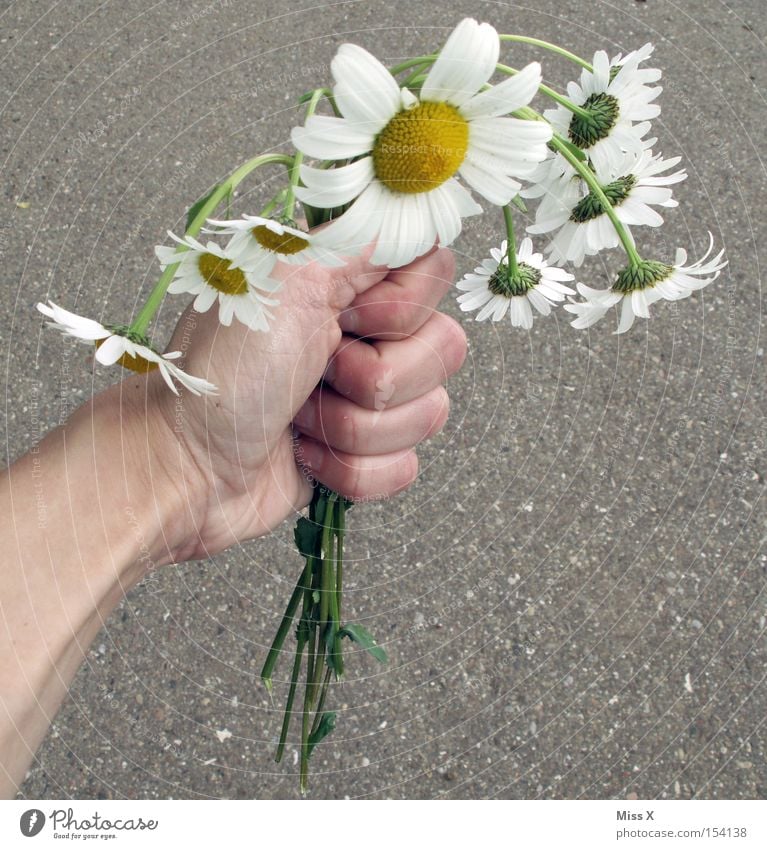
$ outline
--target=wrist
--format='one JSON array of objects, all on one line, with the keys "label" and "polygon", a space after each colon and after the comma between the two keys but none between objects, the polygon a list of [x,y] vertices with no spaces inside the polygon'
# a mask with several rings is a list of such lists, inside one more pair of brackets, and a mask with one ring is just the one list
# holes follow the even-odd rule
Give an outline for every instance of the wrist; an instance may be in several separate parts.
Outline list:
[{"label": "wrist", "polygon": [[197,512],[196,501],[201,490],[198,470],[185,460],[182,444],[173,428],[167,404],[175,399],[155,373],[143,378],[132,376],[102,392],[91,401],[95,438],[97,426],[102,432],[96,447],[102,452],[101,474],[114,474],[111,482],[112,496],[120,508],[123,519],[123,535],[133,538],[135,565],[125,565],[134,579],[139,580],[156,567],[183,560],[192,540]]}]

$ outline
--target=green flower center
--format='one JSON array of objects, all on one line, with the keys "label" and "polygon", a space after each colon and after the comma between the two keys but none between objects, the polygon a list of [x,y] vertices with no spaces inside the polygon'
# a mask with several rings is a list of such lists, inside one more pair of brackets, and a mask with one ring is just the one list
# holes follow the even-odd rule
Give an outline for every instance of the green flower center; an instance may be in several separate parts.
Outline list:
[{"label": "green flower center", "polygon": [[[601,199],[595,195],[593,190],[576,204],[571,213],[570,220],[579,223],[583,223],[601,216],[605,211],[604,205]],[[636,182],[636,176],[628,175],[600,188],[613,206],[619,206],[629,195]]]},{"label": "green flower center", "polygon": [[469,141],[469,125],[456,108],[449,104],[441,102],[423,102],[394,116],[377,136],[372,153],[375,173],[378,179],[392,191],[406,193],[419,193],[433,190],[453,176],[464,161]]},{"label": "green flower center", "polygon": [[585,116],[574,114],[570,122],[568,133],[571,142],[582,149],[588,149],[599,141],[608,136],[617,121],[619,114],[619,102],[614,96],[606,93],[598,93],[590,96],[581,107],[589,113]]},{"label": "green flower center", "polygon": [[207,283],[219,292],[231,295],[241,295],[247,293],[248,285],[243,271],[238,268],[232,268],[230,260],[222,258],[210,253],[204,253],[199,257],[198,264],[199,271]]},{"label": "green flower center", "polygon": [[530,290],[537,286],[541,278],[541,271],[525,263],[518,263],[516,271],[512,273],[509,268],[507,262],[502,262],[490,278],[488,285],[489,290],[494,294],[509,298],[526,294]]},{"label": "green flower center", "polygon": [[611,289],[615,292],[626,293],[651,287],[670,276],[674,267],[660,262],[643,259],[639,265],[626,267],[618,275],[616,280]]},{"label": "green flower center", "polygon": [[308,240],[295,235],[289,232],[285,232],[281,234],[277,233],[265,225],[256,225],[251,232],[256,241],[263,247],[272,252],[284,255],[293,255],[305,249],[309,246]]}]

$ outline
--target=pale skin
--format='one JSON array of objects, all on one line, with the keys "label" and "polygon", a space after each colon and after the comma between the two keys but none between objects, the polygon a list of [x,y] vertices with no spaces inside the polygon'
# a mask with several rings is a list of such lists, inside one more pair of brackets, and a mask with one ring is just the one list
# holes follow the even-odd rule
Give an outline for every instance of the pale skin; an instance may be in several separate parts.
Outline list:
[{"label": "pale skin", "polygon": [[248,332],[241,324],[221,328],[213,310],[203,315],[187,310],[168,347],[186,350],[185,369],[217,384],[220,394],[210,399],[171,395],[157,373],[130,376],[89,401],[4,473],[0,493],[0,531],[5,559],[0,584],[0,792],[5,798],[15,794],[91,642],[122,597],[156,566],[207,557],[243,541],[265,535],[309,503],[312,476],[345,496],[361,499],[390,496],[406,488],[417,475],[416,445],[441,429],[449,412],[444,381],[460,367],[467,349],[461,326],[436,310],[454,274],[452,254],[441,248],[398,271],[372,266],[362,256],[340,269],[285,267],[281,302],[270,334]]}]

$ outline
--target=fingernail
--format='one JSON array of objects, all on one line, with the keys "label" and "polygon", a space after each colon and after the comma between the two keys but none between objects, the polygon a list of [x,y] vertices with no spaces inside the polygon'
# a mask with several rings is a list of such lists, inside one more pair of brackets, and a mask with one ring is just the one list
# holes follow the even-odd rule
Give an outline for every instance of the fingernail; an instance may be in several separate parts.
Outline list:
[{"label": "fingernail", "polygon": [[310,397],[300,409],[294,419],[294,423],[301,429],[309,430],[313,428],[317,416],[316,403],[313,397]]},{"label": "fingernail", "polygon": [[311,441],[302,441],[300,453],[298,455],[299,461],[310,469],[315,472],[319,472],[324,456],[324,450],[318,443]]},{"label": "fingernail", "polygon": [[356,333],[359,326],[359,315],[356,309],[350,308],[344,312],[343,317],[344,321],[343,322],[347,332]]}]

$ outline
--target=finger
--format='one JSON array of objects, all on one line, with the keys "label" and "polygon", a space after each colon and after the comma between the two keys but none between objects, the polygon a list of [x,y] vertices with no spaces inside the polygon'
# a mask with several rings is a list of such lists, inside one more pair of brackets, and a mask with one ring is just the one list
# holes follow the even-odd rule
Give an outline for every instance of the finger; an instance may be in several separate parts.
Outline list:
[{"label": "finger", "polygon": [[360,336],[381,339],[399,339],[413,334],[428,320],[447,291],[453,279],[455,264],[452,252],[448,249],[438,249],[422,257],[405,267],[391,271],[386,278],[357,295],[349,307],[340,314],[340,325],[343,331]]},{"label": "finger", "polygon": [[329,363],[324,379],[340,394],[360,406],[374,411],[384,401],[387,409],[417,398],[443,383],[461,367],[466,354],[466,337],[460,325],[450,317],[437,312],[412,336],[400,341],[382,341],[371,344],[351,337],[344,337]]},{"label": "finger", "polygon": [[386,410],[386,402],[380,401],[379,409],[369,410],[358,406],[326,386],[313,392],[294,420],[295,427],[303,434],[343,452],[365,456],[385,454],[412,447],[438,432],[444,426],[449,410],[449,400],[445,388],[439,386],[419,398]]},{"label": "finger", "polygon": [[341,258],[347,260],[343,266],[325,269],[331,284],[331,307],[340,310],[346,310],[355,298],[386,278],[390,271],[388,266],[372,264],[369,259],[374,249],[374,245],[370,244],[359,255]]},{"label": "finger", "polygon": [[415,451],[405,450],[374,456],[359,456],[335,450],[320,442],[299,435],[296,450],[296,459],[312,476],[331,489],[348,498],[359,500],[367,500],[390,497],[408,487],[417,477],[418,463]]}]

